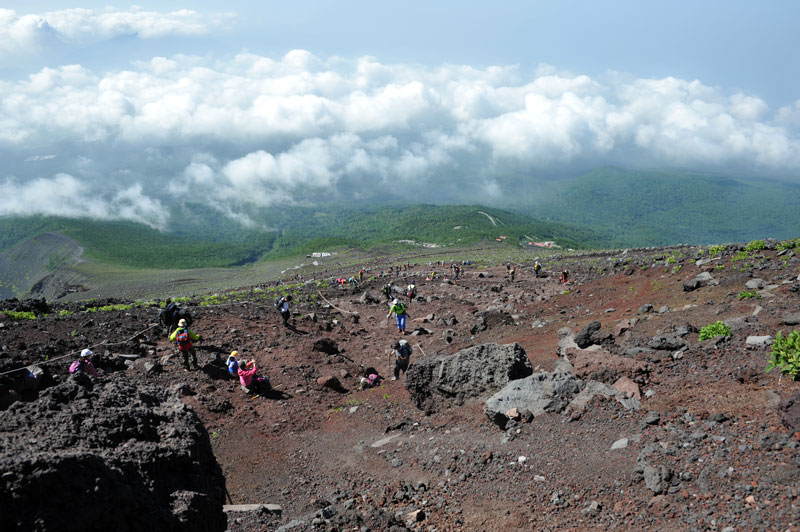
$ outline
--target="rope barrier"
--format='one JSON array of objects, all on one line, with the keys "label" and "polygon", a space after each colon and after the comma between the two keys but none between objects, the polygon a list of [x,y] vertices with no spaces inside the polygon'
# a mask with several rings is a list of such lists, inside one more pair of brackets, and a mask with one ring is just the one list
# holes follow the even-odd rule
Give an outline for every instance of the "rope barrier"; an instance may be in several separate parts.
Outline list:
[{"label": "rope barrier", "polygon": [[[107,343],[105,340],[101,342],[87,347],[90,349],[100,346],[109,347],[126,343],[136,338],[142,334],[156,327],[160,326],[160,324],[155,324],[151,326],[139,332],[138,332],[128,339],[119,342],[111,343]],[[79,354],[82,351],[73,351],[61,356],[43,361],[35,364],[38,365],[42,365],[46,364]],[[0,376],[2,376],[20,371],[27,370],[27,367],[24,367],[0,373]]]},{"label": "rope barrier", "polygon": [[324,297],[320,291],[318,291],[319,296],[327,303],[332,307],[342,312],[344,312],[350,314],[358,314],[357,312],[349,311],[340,308],[334,305],[328,300]]}]

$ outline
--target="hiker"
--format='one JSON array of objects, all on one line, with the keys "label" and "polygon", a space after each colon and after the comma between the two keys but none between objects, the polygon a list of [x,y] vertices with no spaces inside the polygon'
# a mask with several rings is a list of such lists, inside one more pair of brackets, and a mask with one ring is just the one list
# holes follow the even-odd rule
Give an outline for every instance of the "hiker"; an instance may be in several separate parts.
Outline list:
[{"label": "hiker", "polygon": [[359,282],[363,282],[364,274],[364,269],[360,269],[358,273],[359,273]]},{"label": "hiker", "polygon": [[412,280],[411,284],[408,285],[407,290],[407,296],[411,301],[416,295],[416,286],[414,281]]},{"label": "hiker", "polygon": [[400,371],[405,372],[407,371],[412,351],[411,345],[405,340],[398,340],[393,346],[392,353],[395,358],[395,363],[393,371],[393,376],[391,380],[397,380],[400,376]]},{"label": "hiker", "polygon": [[561,276],[561,283],[567,283],[569,275],[569,270],[566,269],[562,271]]},{"label": "hiker", "polygon": [[186,319],[180,319],[178,323],[178,328],[170,335],[169,340],[174,341],[177,348],[182,354],[183,358],[182,363],[185,370],[189,371],[189,355],[191,355],[194,368],[199,369],[195,350],[192,342],[202,340],[199,335],[188,329]]},{"label": "hiker", "polygon": [[390,307],[389,312],[386,317],[387,319],[390,318],[391,314],[394,313],[396,317],[396,321],[398,330],[401,334],[407,334],[405,328],[407,316],[405,305],[401,303],[395,298],[392,302]]},{"label": "hiker", "polygon": [[515,268],[514,266],[510,271],[510,278],[511,282],[514,282],[517,270],[516,266]]},{"label": "hiker", "polygon": [[237,350],[233,350],[226,361],[226,365],[230,374],[234,377],[238,377],[238,372],[240,361],[240,356]]},{"label": "hiker", "polygon": [[171,334],[178,320],[177,315],[180,307],[169,298],[165,301],[165,307],[159,312],[159,322],[163,325],[167,327],[167,335]]},{"label": "hiker", "polygon": [[384,296],[385,296],[387,300],[391,300],[392,299],[392,295],[393,287],[391,282],[386,284],[382,287],[382,292]]},{"label": "hiker", "polygon": [[72,363],[69,368],[69,374],[85,373],[93,377],[97,377],[99,376],[91,361],[94,352],[87,348],[81,351],[79,358]]},{"label": "hiker", "polygon": [[541,264],[537,261],[536,261],[533,268],[534,272],[536,278],[538,278],[541,272],[542,268]]},{"label": "hiker", "polygon": [[276,307],[280,312],[281,316],[283,320],[283,325],[288,327],[288,321],[291,314],[289,309],[289,305],[292,300],[292,295],[287,295],[280,298],[276,301]]},{"label": "hiker", "polygon": [[359,389],[363,390],[367,388],[372,388],[376,387],[380,385],[383,379],[376,373],[371,373],[365,377],[361,377],[359,385]]},{"label": "hiker", "polygon": [[258,376],[256,364],[254,359],[252,359],[244,365],[239,365],[238,372],[239,378],[242,389],[247,393],[252,394],[267,393],[271,388],[271,386],[268,378],[264,376]]}]

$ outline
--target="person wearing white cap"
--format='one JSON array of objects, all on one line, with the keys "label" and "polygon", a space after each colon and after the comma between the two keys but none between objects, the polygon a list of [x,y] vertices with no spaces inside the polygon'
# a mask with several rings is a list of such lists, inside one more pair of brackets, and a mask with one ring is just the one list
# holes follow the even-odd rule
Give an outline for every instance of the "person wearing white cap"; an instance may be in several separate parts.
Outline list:
[{"label": "person wearing white cap", "polygon": [[94,377],[98,377],[98,374],[91,361],[93,353],[89,348],[81,350],[80,357],[71,364],[69,368],[69,373],[72,374],[83,372]]},{"label": "person wearing white cap", "polygon": [[396,298],[392,300],[388,315],[386,317],[388,320],[393,312],[396,317],[396,321],[399,334],[406,334],[405,327],[407,315],[405,305]]}]

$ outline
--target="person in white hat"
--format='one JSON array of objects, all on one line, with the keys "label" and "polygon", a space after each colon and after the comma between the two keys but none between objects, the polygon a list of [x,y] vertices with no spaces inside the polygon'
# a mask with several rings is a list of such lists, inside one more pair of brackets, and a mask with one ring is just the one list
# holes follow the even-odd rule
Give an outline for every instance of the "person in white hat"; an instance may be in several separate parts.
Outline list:
[{"label": "person in white hat", "polygon": [[405,327],[407,315],[405,305],[396,298],[392,300],[388,315],[386,317],[388,320],[393,312],[396,317],[396,321],[399,334],[406,334]]},{"label": "person in white hat", "polygon": [[91,360],[93,353],[90,349],[86,348],[81,351],[79,358],[72,363],[69,368],[69,373],[73,374],[82,372],[94,377],[98,377],[98,373],[94,367]]}]

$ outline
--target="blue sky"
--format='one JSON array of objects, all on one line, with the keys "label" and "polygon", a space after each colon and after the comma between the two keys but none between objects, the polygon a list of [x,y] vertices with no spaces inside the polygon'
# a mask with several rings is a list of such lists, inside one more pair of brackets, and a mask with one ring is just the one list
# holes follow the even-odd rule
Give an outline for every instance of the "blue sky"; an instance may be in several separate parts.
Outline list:
[{"label": "blue sky", "polygon": [[318,196],[366,199],[398,193],[397,185],[428,187],[430,200],[504,202],[504,174],[544,177],[609,164],[633,167],[667,167],[741,175],[756,174],[796,181],[800,175],[800,63],[795,56],[800,47],[800,3],[791,1],[654,1],[364,2],[349,1],[233,2],[140,2],[133,4],[98,2],[5,2],[0,10],[0,161],[0,216],[27,212],[131,219],[163,227],[165,203],[182,190],[190,190],[230,216],[246,222],[245,211]]}]

